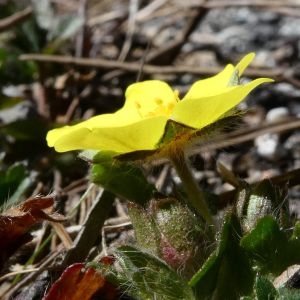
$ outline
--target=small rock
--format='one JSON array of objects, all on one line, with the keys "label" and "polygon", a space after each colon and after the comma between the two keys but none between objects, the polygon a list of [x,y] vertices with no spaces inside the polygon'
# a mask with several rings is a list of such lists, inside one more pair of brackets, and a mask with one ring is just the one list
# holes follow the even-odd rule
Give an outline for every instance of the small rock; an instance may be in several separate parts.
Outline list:
[{"label": "small rock", "polygon": [[32,102],[28,101],[24,101],[10,108],[1,110],[0,113],[0,123],[6,124],[17,121],[24,120],[25,120],[29,118],[33,118],[38,116],[38,114],[35,107]]},{"label": "small rock", "polygon": [[286,150],[280,145],[279,140],[279,136],[276,134],[272,133],[268,133],[260,136],[256,138],[254,143],[255,143],[256,150],[258,155],[269,160],[273,161],[277,160],[282,157],[286,154]]},{"label": "small rock", "polygon": [[269,110],[269,111],[266,115],[266,121],[271,122],[277,122],[286,119],[289,115],[289,110],[285,107],[279,107]]},{"label": "small rock", "polygon": [[10,97],[23,97],[24,95],[24,91],[25,87],[22,85],[17,85],[19,86],[13,85],[10,85],[2,87],[2,92],[5,96]]},{"label": "small rock", "polygon": [[297,88],[291,84],[290,83],[282,82],[280,83],[276,83],[276,85],[273,85],[273,89],[274,89],[276,93],[278,93],[282,96],[292,98],[290,97],[294,97],[298,99],[300,96],[300,92],[299,88]]},{"label": "small rock", "polygon": [[[254,143],[255,143],[257,154],[262,157],[272,161],[277,160],[282,157],[286,155],[286,150],[280,143],[280,138],[279,134],[273,133],[267,133],[256,138]],[[286,119],[289,115],[289,110],[285,107],[277,107],[270,110],[266,115],[266,120],[270,123],[277,122]]]},{"label": "small rock", "polygon": [[283,19],[281,23],[281,26],[279,26],[279,30],[278,32],[281,37],[286,37],[291,38],[300,37],[300,19],[298,18],[291,17],[289,18],[287,17]]}]

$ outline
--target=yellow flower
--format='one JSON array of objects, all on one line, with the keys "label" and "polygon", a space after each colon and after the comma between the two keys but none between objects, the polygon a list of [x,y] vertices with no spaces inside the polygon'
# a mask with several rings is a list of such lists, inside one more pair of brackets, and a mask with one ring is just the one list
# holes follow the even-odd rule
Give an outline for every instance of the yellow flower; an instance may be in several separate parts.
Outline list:
[{"label": "yellow flower", "polygon": [[125,95],[126,100],[124,106],[114,113],[99,115],[73,126],[67,126],[49,131],[47,135],[47,141],[49,146],[60,152],[89,149],[94,150],[110,150],[121,154],[141,150],[152,150],[156,149],[163,135],[168,120],[172,120],[195,130],[199,130],[221,118],[243,100],[254,88],[263,83],[272,81],[272,79],[260,78],[243,85],[239,83],[239,79],[245,69],[254,58],[254,53],[249,53],[235,67],[230,64],[225,67],[223,71],[213,77],[195,82],[183,99],[179,100],[177,91],[173,91],[167,83],[157,80],[151,80],[132,84],[127,89]]}]

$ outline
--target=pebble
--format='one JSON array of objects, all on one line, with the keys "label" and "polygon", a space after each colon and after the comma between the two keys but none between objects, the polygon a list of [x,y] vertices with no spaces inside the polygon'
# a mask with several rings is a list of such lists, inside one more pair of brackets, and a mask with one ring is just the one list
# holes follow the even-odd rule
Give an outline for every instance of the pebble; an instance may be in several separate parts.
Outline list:
[{"label": "pebble", "polygon": [[287,97],[292,98],[294,97],[298,99],[300,96],[300,89],[296,87],[289,83],[284,82],[280,82],[273,86],[274,91],[279,94],[283,97]]},{"label": "pebble", "polygon": [[38,115],[38,114],[35,107],[31,101],[26,100],[26,101],[21,102],[10,108],[4,109],[0,111],[0,122],[4,124],[6,124],[11,123],[16,121],[25,120],[39,116]]},{"label": "pebble", "polygon": [[278,32],[281,37],[295,38],[299,38],[300,36],[300,20],[299,18],[291,17],[289,18],[287,17],[283,19],[279,27],[279,31]]},{"label": "pebble", "polygon": [[10,85],[2,87],[2,92],[5,96],[10,97],[24,97],[24,86],[22,85],[17,86],[15,85]]},{"label": "pebble", "polygon": [[278,122],[285,119],[289,116],[289,110],[285,107],[278,107],[270,110],[266,115],[266,121],[271,123],[272,122]]},{"label": "pebble", "polygon": [[255,140],[255,145],[257,153],[262,157],[273,160],[277,157],[278,148],[279,142],[279,135],[275,134],[268,133],[257,137]]},{"label": "pebble", "polygon": [[[267,159],[273,161],[277,160],[285,156],[287,151],[280,143],[280,138],[279,134],[275,133],[268,133],[257,137],[254,142],[256,149],[257,154],[262,157]],[[289,116],[289,110],[285,107],[278,107],[272,109],[267,113],[265,118],[268,123],[278,122],[285,119]]]}]

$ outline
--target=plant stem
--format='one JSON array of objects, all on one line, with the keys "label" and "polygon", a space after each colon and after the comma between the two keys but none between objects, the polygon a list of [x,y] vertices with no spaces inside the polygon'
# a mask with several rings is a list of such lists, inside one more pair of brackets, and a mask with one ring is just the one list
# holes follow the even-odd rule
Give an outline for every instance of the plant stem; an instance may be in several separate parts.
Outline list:
[{"label": "plant stem", "polygon": [[206,221],[208,225],[213,226],[214,224],[212,216],[209,208],[205,200],[204,193],[200,188],[197,182],[193,176],[189,167],[187,159],[183,150],[179,148],[170,158],[182,182],[182,184],[188,197],[188,204]]}]

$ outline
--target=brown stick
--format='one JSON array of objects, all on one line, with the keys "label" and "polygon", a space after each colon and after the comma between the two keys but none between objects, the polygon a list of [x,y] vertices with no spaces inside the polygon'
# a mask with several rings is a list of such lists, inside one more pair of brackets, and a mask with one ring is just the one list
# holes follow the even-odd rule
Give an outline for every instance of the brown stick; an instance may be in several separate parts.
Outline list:
[{"label": "brown stick", "polygon": [[[135,73],[139,71],[140,67],[140,63],[128,62],[121,62],[103,59],[99,58],[95,59],[87,58],[77,58],[70,56],[51,55],[33,54],[24,54],[19,57],[20,60],[30,60],[47,63],[67,64],[76,66],[95,67],[108,70],[113,69],[117,69]],[[213,75],[219,72],[223,68],[217,67],[200,67],[178,66],[158,66],[147,64],[143,65],[143,72],[149,74],[169,74],[173,73],[178,74],[187,73],[197,75],[201,75],[208,76]],[[277,79],[282,79],[282,75],[286,73],[291,74],[291,69],[282,69],[284,68],[270,69],[265,68],[258,69],[250,68],[245,71],[245,76],[252,77],[260,77],[264,76],[273,78]]]},{"label": "brown stick", "polygon": [[299,7],[300,5],[299,3],[284,1],[273,1],[269,0],[265,1],[261,0],[251,0],[253,1],[245,0],[233,0],[229,1],[223,0],[213,0],[197,5],[198,4],[193,5],[197,7],[214,8],[230,7],[239,6],[246,6],[267,7],[275,8],[280,7]]},{"label": "brown stick", "polygon": [[33,10],[31,7],[27,7],[27,8],[8,17],[1,20],[0,21],[0,32],[2,32],[12,27],[17,24],[22,22],[31,16],[33,12]]}]

